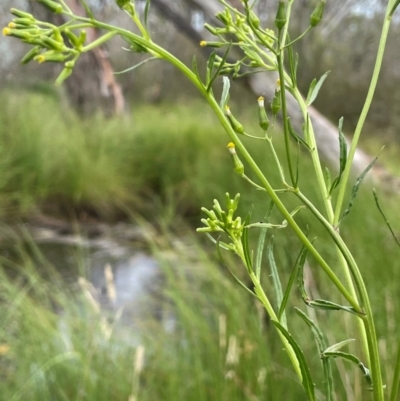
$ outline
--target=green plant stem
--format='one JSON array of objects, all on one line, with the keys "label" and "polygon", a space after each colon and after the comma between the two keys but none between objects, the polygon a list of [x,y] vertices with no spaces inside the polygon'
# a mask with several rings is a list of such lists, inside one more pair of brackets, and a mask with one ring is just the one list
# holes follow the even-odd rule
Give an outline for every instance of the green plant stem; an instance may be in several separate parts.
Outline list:
[{"label": "green plant stem", "polygon": [[285,45],[288,32],[290,18],[291,12],[292,7],[294,0],[288,0],[287,6],[286,9],[286,20],[287,22],[283,28],[280,39],[279,44],[278,54],[282,52],[283,52],[283,48]]},{"label": "green plant stem", "polygon": [[288,121],[288,117],[286,99],[285,76],[283,66],[283,54],[281,53],[277,55],[278,66],[280,81],[280,90],[282,109],[282,113],[284,132],[284,136],[286,156],[289,170],[290,177],[292,185],[297,186],[296,180],[294,172],[292,163],[292,159],[290,151],[290,137]]},{"label": "green plant stem", "polygon": [[232,128],[224,113],[220,108],[213,95],[207,92],[205,86],[201,83],[193,72],[184,64],[174,56],[164,49],[152,42],[148,42],[141,37],[127,30],[97,21],[92,21],[83,17],[76,17],[77,20],[90,23],[99,28],[107,30],[115,30],[121,35],[147,48],[157,55],[171,63],[187,77],[204,96],[213,110],[224,128],[262,184],[265,189],[280,211],[301,241],[320,265],[341,293],[356,310],[362,312],[358,304],[337,277],[297,224],[278,196],[277,196],[272,187],[237,135]]},{"label": "green plant stem", "polygon": [[[251,279],[254,286],[255,293],[257,297],[263,305],[269,316],[273,320],[280,322],[272,306],[261,285],[260,280],[254,273],[253,271],[249,270],[248,273]],[[301,382],[302,380],[302,375],[298,360],[294,351],[292,347],[287,340],[283,334],[278,330],[279,337],[280,337],[283,344],[291,361],[295,371]],[[245,266],[247,267],[246,257],[245,257],[242,243],[239,239],[235,244],[237,251],[237,253],[240,258]]]},{"label": "green plant stem", "polygon": [[[362,313],[361,309],[354,297],[350,294],[337,277],[323,258],[297,224],[273,189],[272,187],[234,131],[212,94],[208,93],[203,85],[189,68],[167,51],[152,42],[147,41],[141,37],[129,31],[100,22],[81,17],[74,17],[78,20],[89,23],[92,22],[96,27],[108,30],[115,30],[121,35],[131,40],[148,48],[151,53],[158,55],[168,61],[184,74],[198,89],[206,99],[230,137],[260,181],[270,197],[300,240],[307,248],[328,276],[332,282],[356,311]],[[366,315],[363,319],[367,333],[369,348],[371,351],[371,370],[375,388],[374,393],[374,397],[375,401],[383,401],[383,391],[382,380],[380,370],[379,357],[372,313],[365,287],[361,279],[361,285],[359,289],[363,305],[365,309]],[[344,255],[350,264],[355,263],[352,255],[346,252]]]},{"label": "green plant stem", "polygon": [[378,344],[371,305],[369,299],[367,290],[360,271],[351,253],[344,242],[339,233],[322,215],[308,199],[298,190],[296,194],[299,198],[310,210],[324,226],[336,244],[345,259],[350,270],[359,294],[361,302],[365,315],[360,316],[364,324],[366,337],[368,345],[371,373],[374,386],[374,401],[384,401],[383,389],[383,385]]},{"label": "green plant stem", "polygon": [[284,171],[281,164],[278,156],[276,152],[271,138],[267,136],[266,138],[270,146],[271,151],[273,155],[275,162],[279,171],[279,174],[283,185],[288,186],[284,175]]},{"label": "green plant stem", "polygon": [[[302,96],[297,87],[295,87],[292,93],[299,105],[303,116],[304,121],[307,121],[305,134],[306,138],[305,139],[311,150],[310,151],[315,173],[316,175],[318,186],[325,208],[329,222],[333,225],[334,223],[334,212],[331,199],[325,182],[324,175],[318,152],[318,149],[313,128],[312,122],[308,113],[307,106]],[[358,298],[354,283],[352,279],[351,273],[345,258],[344,257],[339,248],[336,247],[341,268],[344,274],[346,282],[351,294],[358,303]],[[367,337],[365,327],[361,320],[357,320],[357,323],[361,338],[364,352],[369,361],[369,353]]]},{"label": "green plant stem", "polygon": [[381,34],[377,55],[373,72],[369,88],[365,102],[356,127],[349,152],[345,169],[342,175],[341,182],[339,186],[338,198],[337,198],[333,223],[336,225],[339,223],[345,194],[350,175],[354,157],[360,136],[362,130],[371,105],[377,84],[383,60],[383,58],[387,40],[391,22],[391,17],[389,14],[389,7],[391,2],[389,1],[386,12]]},{"label": "green plant stem", "polygon": [[308,113],[307,106],[304,99],[299,91],[297,87],[295,87],[292,93],[300,107],[303,117],[303,119],[306,125],[305,131],[305,140],[310,148],[310,152],[317,180],[318,186],[322,199],[327,215],[329,221],[333,221],[334,214],[331,200],[325,181],[324,174],[320,160],[316,141],[311,119]]},{"label": "green plant stem", "polygon": [[310,25],[300,36],[295,39],[284,46],[284,48],[286,48],[292,45],[296,42],[304,37],[312,28]]},{"label": "green plant stem", "polygon": [[150,37],[148,32],[141,22],[137,15],[136,10],[135,12],[131,17],[133,21],[136,25],[140,31],[142,35],[146,40],[151,41]]},{"label": "green plant stem", "polygon": [[[267,311],[271,319],[280,322],[274,311],[261,285],[260,281],[252,271],[250,277],[254,285],[254,288],[259,300]],[[283,334],[278,330],[278,334],[280,337],[284,345],[290,359],[297,375],[302,382],[302,375],[300,367],[296,356],[291,345],[289,343]]]},{"label": "green plant stem", "polygon": [[276,57],[278,66],[278,70],[280,81],[280,89],[282,109],[282,113],[284,132],[285,148],[290,177],[292,185],[297,186],[297,184],[294,172],[292,163],[292,159],[290,149],[288,118],[286,99],[285,75],[283,62],[284,60],[284,48],[287,36],[288,29],[290,18],[291,9],[293,0],[289,0],[287,5],[286,14],[286,21],[288,21],[284,27],[282,31],[279,32],[278,49]]}]

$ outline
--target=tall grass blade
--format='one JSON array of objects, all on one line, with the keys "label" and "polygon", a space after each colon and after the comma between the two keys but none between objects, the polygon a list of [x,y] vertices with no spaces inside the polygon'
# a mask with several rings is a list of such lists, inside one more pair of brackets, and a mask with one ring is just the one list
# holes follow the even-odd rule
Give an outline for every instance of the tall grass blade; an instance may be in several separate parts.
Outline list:
[{"label": "tall grass blade", "polygon": [[[260,231],[255,257],[255,274],[258,280],[260,281],[261,268],[262,262],[262,258],[264,250],[265,243],[265,239],[268,228],[266,227],[262,227]],[[272,212],[274,205],[275,204],[271,201],[263,221],[267,223],[269,223]]]},{"label": "tall grass blade", "polygon": [[373,187],[373,194],[375,201],[376,205],[386,224],[391,233],[391,234],[398,246],[400,246],[400,241],[397,237],[385,214],[384,213],[380,205],[377,194],[376,195],[376,191]]},{"label": "tall grass blade", "polygon": [[[315,322],[311,319],[302,311],[299,308],[295,307],[295,311],[306,324],[310,327],[316,341],[319,353],[321,354],[327,347],[325,337]],[[321,358],[321,362],[323,367],[324,378],[326,401],[333,401],[333,392],[334,388],[333,379],[332,368],[331,363],[329,358]]]},{"label": "tall grass blade", "polygon": [[[56,365],[64,362],[68,360],[74,359],[80,361],[80,355],[76,352],[70,351],[56,356],[45,363],[32,373],[30,377],[18,391],[14,395],[9,401],[16,401],[20,400],[23,395],[25,391],[38,375],[42,374],[47,371],[51,368]],[[26,399],[26,397],[23,398]]]},{"label": "tall grass blade", "polygon": [[282,333],[292,347],[295,354],[299,363],[300,368],[302,375],[302,383],[305,391],[310,401],[315,401],[314,384],[311,377],[311,374],[303,353],[301,349],[297,343],[291,335],[279,322],[272,320],[272,322],[277,329]]},{"label": "tall grass blade", "polygon": [[285,310],[290,294],[294,282],[299,269],[302,264],[304,266],[307,257],[308,249],[303,246],[298,257],[294,266],[287,285],[285,291],[282,301],[279,308],[278,315],[278,319],[280,320]]},{"label": "tall grass blade", "polygon": [[[271,236],[270,240],[267,247],[267,255],[269,263],[271,270],[271,275],[276,295],[277,305],[282,305],[283,295],[282,287],[277,268],[274,256],[273,248],[274,244],[274,236]],[[284,312],[283,312],[280,320],[282,325],[287,329],[287,325],[286,316]]]},{"label": "tall grass blade", "polygon": [[340,221],[341,221],[349,214],[357,196],[361,184],[369,170],[373,167],[378,158],[378,156],[373,159],[373,160],[366,168],[357,179],[354,186],[352,190],[352,192],[348,206],[343,213],[342,217]]},{"label": "tall grass blade", "polygon": [[388,401],[397,401],[398,399],[398,393],[400,382],[400,340],[398,343],[397,358],[396,356],[395,369],[394,371],[392,385],[390,393],[390,400]]}]

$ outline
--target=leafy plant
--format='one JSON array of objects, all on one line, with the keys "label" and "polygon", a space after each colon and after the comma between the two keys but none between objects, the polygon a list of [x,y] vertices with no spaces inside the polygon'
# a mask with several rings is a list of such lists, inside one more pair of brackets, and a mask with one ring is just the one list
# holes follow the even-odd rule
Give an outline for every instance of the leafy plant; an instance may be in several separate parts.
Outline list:
[{"label": "leafy plant", "polygon": [[[324,337],[317,325],[305,313],[299,315],[311,329],[316,337],[322,359],[326,385],[324,390],[326,399],[332,399],[332,372],[325,361],[330,358],[341,358],[357,364],[365,377],[374,401],[384,401],[385,395],[374,317],[366,286],[356,261],[339,231],[344,218],[350,212],[362,181],[372,164],[368,166],[355,183],[348,206],[343,207],[355,152],[377,83],[391,20],[399,4],[399,0],[388,0],[375,66],[368,93],[348,153],[342,133],[343,120],[339,121],[340,165],[339,175],[331,183],[329,171],[324,171],[319,155],[308,107],[316,98],[328,73],[311,82],[307,97],[303,97],[297,86],[298,58],[292,45],[321,23],[326,0],[320,0],[311,15],[308,29],[296,39],[290,41],[288,32],[294,0],[279,0],[274,29],[263,29],[250,0],[242,0],[242,9],[236,9],[227,0],[219,0],[224,9],[216,15],[221,25],[216,27],[206,24],[206,28],[216,39],[212,41],[202,41],[200,45],[217,49],[209,57],[205,76],[199,71],[195,59],[191,69],[164,49],[152,41],[147,22],[151,1],[147,0],[143,20],[137,12],[133,0],[116,0],[117,5],[132,19],[138,29],[138,33],[104,23],[96,19],[85,1],[81,0],[88,17],[75,15],[64,0],[37,0],[54,13],[64,15],[66,22],[58,26],[37,19],[30,14],[16,9],[10,11],[15,17],[3,31],[3,35],[15,37],[33,46],[23,59],[23,64],[35,59],[39,62],[62,62],[65,66],[55,82],[59,85],[70,76],[80,55],[119,35],[127,42],[131,51],[149,54],[150,59],[162,59],[174,65],[198,89],[218,118],[230,139],[228,149],[233,159],[234,171],[265,195],[265,199],[279,211],[284,220],[281,224],[271,222],[271,212],[267,213],[264,222],[252,222],[250,213],[244,218],[234,217],[239,201],[239,194],[232,199],[227,193],[224,208],[215,200],[213,210],[202,208],[207,217],[203,220],[204,226],[198,230],[208,234],[217,233],[218,237],[213,239],[221,256],[223,250],[235,253],[242,262],[251,281],[250,287],[235,276],[242,286],[261,302],[275,326],[296,373],[309,400],[316,399],[314,386],[308,364],[298,340],[299,333],[290,333],[290,322],[286,321],[285,308],[296,274],[302,297],[307,306],[328,311],[350,312],[357,322],[363,355],[359,357],[339,350],[348,340],[325,348]],[[260,135],[251,135],[229,108],[230,77],[235,78],[261,71],[275,71],[279,76],[270,112],[266,111],[263,98],[258,99]],[[261,282],[262,256],[267,230],[283,229],[289,227],[303,246],[286,289],[280,281],[279,272],[274,262],[272,241],[267,248],[278,305],[274,307]],[[310,300],[303,283],[303,270],[308,259],[325,272],[333,286],[350,306],[344,306],[325,299]],[[280,178],[279,186],[275,188],[250,154],[241,137],[249,137],[267,144]],[[301,227],[296,220],[297,213],[311,213],[309,223],[313,225],[314,217],[330,237],[337,254],[337,260],[327,261],[318,247],[318,239],[310,239],[307,227]],[[323,206],[319,208],[300,188],[299,157],[308,157],[312,160],[315,180]],[[288,93],[295,98],[303,118],[303,136],[298,135],[292,126],[288,113],[287,99]],[[285,162],[280,159],[275,151],[273,138],[275,122],[278,114],[282,121],[285,146]],[[85,28],[103,29],[105,34],[92,43],[86,43]],[[257,229],[262,231],[255,254],[250,246],[249,232]],[[282,195],[291,195],[298,199],[302,206],[289,210]],[[223,78],[222,98],[218,101],[214,92],[214,84],[222,74]],[[397,365],[390,397],[391,401],[396,397],[400,371]],[[230,57],[234,49],[240,49],[242,55],[232,61]],[[294,156],[294,145],[303,150]],[[341,274],[336,273],[336,263],[340,264]],[[221,235],[229,240],[219,240]],[[289,68],[285,68],[285,57]],[[251,177],[246,172],[249,168]]]}]

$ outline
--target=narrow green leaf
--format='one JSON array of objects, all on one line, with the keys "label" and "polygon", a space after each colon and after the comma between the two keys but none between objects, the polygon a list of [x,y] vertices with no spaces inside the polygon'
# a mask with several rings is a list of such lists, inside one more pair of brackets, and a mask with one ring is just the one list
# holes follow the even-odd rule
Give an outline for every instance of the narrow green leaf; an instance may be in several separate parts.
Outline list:
[{"label": "narrow green leaf", "polygon": [[215,244],[219,243],[219,247],[226,250],[230,251],[231,250],[227,244],[218,240],[214,239],[211,234],[207,233],[206,232],[206,236]]},{"label": "narrow green leaf", "polygon": [[303,353],[301,349],[297,343],[291,335],[278,321],[272,320],[272,322],[279,330],[284,336],[292,347],[295,354],[297,358],[302,375],[302,383],[305,391],[310,401],[315,401],[314,385],[311,376],[309,368],[306,361]]},{"label": "narrow green leaf", "polygon": [[316,309],[331,310],[341,310],[360,316],[361,314],[356,311],[353,307],[349,306],[343,306],[330,301],[319,299],[315,299],[317,300],[312,300],[306,303],[308,306]]},{"label": "narrow green leaf", "polygon": [[341,180],[342,175],[345,169],[347,162],[347,144],[346,139],[343,133],[342,126],[343,128],[343,116],[339,121],[338,127],[339,133],[340,157],[339,164],[339,175],[335,178],[329,191],[330,195],[334,189],[338,186]]},{"label": "narrow green leaf", "polygon": [[193,56],[192,63],[192,69],[199,81],[200,82],[202,82],[202,80],[199,73],[197,62],[196,56]]},{"label": "narrow green leaf", "polygon": [[329,169],[326,166],[324,172],[325,173],[325,177],[326,187],[329,188],[331,187],[331,177]]},{"label": "narrow green leaf", "polygon": [[362,372],[362,373],[370,387],[369,389],[372,390],[373,386],[373,384],[371,376],[370,371],[355,355],[339,351],[329,352],[325,351],[322,355],[324,357],[335,357],[333,358],[339,357],[348,361],[352,362],[358,366]]},{"label": "narrow green leaf", "polygon": [[340,350],[345,346],[355,341],[355,339],[347,339],[335,344],[330,346],[322,351],[322,353],[331,352],[335,352]]},{"label": "narrow green leaf", "polygon": [[348,207],[344,211],[342,216],[341,221],[349,214],[353,205],[358,194],[359,189],[362,182],[368,172],[373,166],[377,160],[378,156],[374,158],[374,159],[366,168],[362,173],[357,179],[353,188]]},{"label": "narrow green leaf", "polygon": [[146,0],[146,3],[144,11],[144,23],[147,29],[148,23],[148,18],[150,7],[151,0]]},{"label": "narrow green leaf", "polygon": [[296,142],[301,144],[310,150],[310,148],[303,138],[296,133],[291,123],[291,121],[289,117],[287,118],[289,131],[290,134]]},{"label": "narrow green leaf", "polygon": [[[271,275],[274,289],[275,289],[277,304],[279,306],[282,304],[283,294],[281,282],[279,276],[278,271],[275,260],[273,251],[274,241],[274,236],[271,236],[270,240],[267,247],[267,255],[269,263],[271,270]],[[280,321],[283,326],[287,329],[287,325],[286,316],[283,311]]]},{"label": "narrow green leaf", "polygon": [[310,299],[306,291],[304,283],[304,267],[306,259],[307,253],[305,253],[300,260],[297,269],[297,281],[298,287],[300,291],[301,296],[304,302],[308,305],[311,300]]},{"label": "narrow green leaf", "polygon": [[[295,307],[296,312],[309,327],[310,327],[313,334],[320,354],[327,348],[326,344],[325,337],[315,322],[311,319],[302,311],[299,308]],[[323,366],[324,378],[325,389],[326,401],[333,401],[333,392],[334,388],[333,381],[332,367],[330,362],[330,358],[321,358],[321,362]]]},{"label": "narrow green leaf", "polygon": [[311,83],[309,89],[306,100],[306,104],[308,105],[310,101],[311,97],[317,82],[316,78],[314,78]]},{"label": "narrow green leaf", "polygon": [[376,193],[375,189],[373,189],[373,194],[377,207],[385,222],[387,226],[390,231],[392,236],[396,242],[399,247],[400,245],[400,240],[399,240],[394,232],[394,231],[384,213],[379,203],[378,197]]},{"label": "narrow green leaf", "polygon": [[223,56],[219,66],[210,80],[207,84],[207,88],[206,89],[208,93],[211,89],[214,82],[219,75],[221,71],[224,66],[231,48],[231,44],[233,43],[229,43],[228,47]]},{"label": "narrow green leaf", "polygon": [[294,282],[300,266],[304,265],[307,257],[308,249],[303,246],[301,250],[294,266],[287,285],[285,291],[282,301],[279,308],[278,315],[278,319],[280,320],[285,310],[290,294]]},{"label": "narrow green leaf", "polygon": [[208,90],[210,81],[213,75],[214,65],[215,60],[217,53],[216,55],[216,51],[213,51],[210,55],[207,62],[207,67],[206,80],[207,92]]},{"label": "narrow green leaf", "polygon": [[223,258],[220,248],[220,243],[218,239],[216,242],[218,256],[222,264],[229,272],[241,287],[243,288],[252,295],[256,297],[258,296],[242,282],[233,272],[228,266]]},{"label": "narrow green leaf", "polygon": [[227,76],[223,76],[223,87],[221,99],[220,104],[220,109],[224,111],[227,104],[229,100],[230,82],[229,78]]},{"label": "narrow green leaf", "polygon": [[[268,229],[267,227],[263,227],[260,231],[257,248],[255,256],[255,274],[258,280],[260,280],[261,269],[263,250],[264,252],[265,240],[266,234]],[[272,212],[274,205],[273,201],[271,201],[265,216],[263,220],[264,221],[268,223],[270,220]]]},{"label": "narrow green leaf", "polygon": [[248,224],[250,220],[250,213],[249,213],[246,218],[245,223],[244,221],[244,226],[242,238],[241,238],[244,255],[246,262],[246,267],[249,273],[253,272],[252,261],[252,260],[249,248],[249,244],[248,233],[249,229],[246,227]]},{"label": "narrow green leaf", "polygon": [[311,300],[306,291],[304,283],[304,265],[305,261],[299,266],[298,271],[298,287],[300,291],[302,299],[307,306],[317,309],[330,310],[342,310],[360,316],[360,315],[353,307],[349,306],[343,306],[330,301],[319,299]]},{"label": "narrow green leaf", "polygon": [[313,103],[317,96],[322,86],[322,85],[327,77],[331,71],[327,71],[326,73],[322,75],[318,82],[314,79],[311,84],[310,87],[307,97],[306,101],[307,105],[311,105]]}]

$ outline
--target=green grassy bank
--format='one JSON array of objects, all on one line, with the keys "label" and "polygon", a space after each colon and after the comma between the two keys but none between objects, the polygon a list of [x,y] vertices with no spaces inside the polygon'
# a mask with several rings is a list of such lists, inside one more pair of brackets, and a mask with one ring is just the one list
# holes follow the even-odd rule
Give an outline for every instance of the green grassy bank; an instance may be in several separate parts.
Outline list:
[{"label": "green grassy bank", "polygon": [[[303,390],[291,371],[276,334],[249,295],[237,286],[216,260],[213,247],[207,254],[199,244],[205,237],[193,234],[193,226],[199,225],[200,206],[210,207],[214,197],[222,199],[226,191],[242,194],[241,215],[253,208],[253,221],[261,220],[269,203],[262,193],[252,188],[233,172],[230,157],[226,149],[227,139],[212,115],[199,104],[187,106],[134,107],[129,115],[120,119],[105,119],[99,116],[82,121],[51,98],[41,95],[22,96],[3,93],[0,115],[0,212],[4,221],[17,219],[38,210],[66,217],[87,213],[99,219],[112,219],[138,212],[152,222],[187,239],[185,252],[170,247],[171,241],[148,245],[165,270],[166,281],[163,294],[166,313],[172,308],[178,319],[174,332],[166,331],[157,319],[150,318],[143,322],[141,343],[145,354],[143,366],[134,358],[138,348],[113,332],[114,315],[99,314],[81,290],[67,287],[61,276],[45,261],[21,250],[17,262],[2,256],[0,276],[0,393],[3,400],[49,400],[128,401],[185,400],[195,401],[222,400],[304,400]],[[395,322],[400,310],[399,293],[400,271],[399,250],[385,228],[374,203],[370,188],[364,187],[351,213],[344,222],[342,231],[359,264],[370,291],[376,317],[386,382],[390,383],[396,341],[400,334]],[[279,230],[275,233],[276,257],[282,281],[286,283],[300,246],[290,230]],[[321,385],[320,360],[311,335],[300,320],[293,317],[290,330],[304,347],[316,384]],[[326,314],[319,311],[316,316],[330,343],[348,338],[352,332],[352,324],[348,322],[344,331],[341,312]],[[334,267],[335,254],[319,226],[302,211],[295,218],[301,225],[310,224],[310,235],[317,237],[316,244]],[[310,260],[309,286],[315,296],[334,301],[341,301]],[[353,396],[358,401],[368,393],[358,369],[340,362],[334,374],[352,383],[356,380],[359,393]],[[271,181],[278,185],[270,155],[261,141],[251,145],[260,166],[272,174]],[[395,197],[378,190],[382,195],[382,205],[396,230],[399,226],[400,211]],[[309,164],[306,160],[301,162],[303,192],[315,199],[314,177],[307,175]],[[255,109],[242,112],[254,134],[258,132]],[[266,263],[263,280],[274,300],[269,268]],[[345,385],[337,385],[336,392],[338,399],[346,399],[350,392]],[[293,314],[293,304],[303,308],[298,293],[294,290],[288,314]],[[241,266],[228,259],[231,266],[241,276]],[[272,221],[279,223],[282,218],[275,214]],[[175,255],[173,261],[167,256],[172,249]],[[277,147],[280,152],[279,134],[276,134]],[[188,274],[183,266],[191,266]],[[294,208],[298,201],[290,200]]]}]

